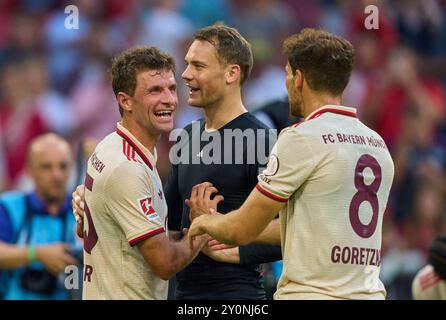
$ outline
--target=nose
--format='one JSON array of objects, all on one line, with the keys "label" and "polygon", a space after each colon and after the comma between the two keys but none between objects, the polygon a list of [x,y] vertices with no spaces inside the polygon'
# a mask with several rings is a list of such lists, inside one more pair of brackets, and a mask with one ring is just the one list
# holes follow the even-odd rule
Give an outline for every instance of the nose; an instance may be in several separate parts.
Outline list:
[{"label": "nose", "polygon": [[58,182],[63,181],[65,176],[65,171],[61,168],[54,167],[51,172],[51,174],[53,181]]},{"label": "nose", "polygon": [[163,96],[162,103],[171,106],[176,106],[178,102],[178,97],[176,91],[172,91],[168,89],[167,88],[164,92]]},{"label": "nose", "polygon": [[182,74],[182,79],[186,80],[187,81],[192,79],[192,77],[190,71],[190,67],[188,66],[186,66],[186,68]]}]

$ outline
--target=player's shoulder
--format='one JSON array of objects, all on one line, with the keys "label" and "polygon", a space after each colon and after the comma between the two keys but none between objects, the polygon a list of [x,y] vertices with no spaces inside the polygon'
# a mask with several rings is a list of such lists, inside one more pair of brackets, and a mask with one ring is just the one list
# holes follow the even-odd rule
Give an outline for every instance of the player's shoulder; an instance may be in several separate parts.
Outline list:
[{"label": "player's shoulder", "polygon": [[91,166],[95,169],[100,171],[104,170],[104,173],[112,174],[125,173],[126,171],[133,172],[134,170],[139,171],[144,171],[144,165],[137,155],[136,151],[130,143],[115,132],[113,132],[104,138],[97,146],[89,160]]},{"label": "player's shoulder", "polygon": [[255,116],[251,113],[250,112],[246,112],[234,119],[225,126],[225,128],[232,129],[239,129],[243,130],[250,129],[258,130],[261,129],[265,130],[269,130],[270,128],[262,122]]},{"label": "player's shoulder", "polygon": [[200,118],[198,119],[193,121],[188,124],[181,129],[185,131],[189,134],[192,132],[192,128],[195,126],[198,126],[200,128],[204,125],[205,121],[205,119],[204,118]]},{"label": "player's shoulder", "polygon": [[246,112],[243,116],[241,120],[246,124],[247,128],[260,129],[269,130],[270,128],[262,122],[255,116],[251,113],[250,112]]},{"label": "player's shoulder", "polygon": [[297,136],[308,136],[306,137],[313,135],[317,133],[317,130],[314,130],[313,123],[312,125],[311,121],[302,120],[302,121],[296,123],[283,129],[280,133],[280,136],[290,137]]}]

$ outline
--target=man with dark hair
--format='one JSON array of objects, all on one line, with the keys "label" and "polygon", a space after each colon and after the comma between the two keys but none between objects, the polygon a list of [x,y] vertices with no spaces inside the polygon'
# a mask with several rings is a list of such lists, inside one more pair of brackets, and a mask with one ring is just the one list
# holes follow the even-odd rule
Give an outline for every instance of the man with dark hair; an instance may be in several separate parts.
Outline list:
[{"label": "man with dark hair", "polygon": [[240,74],[239,77],[239,83],[241,87],[245,81],[249,77],[253,64],[253,57],[250,45],[236,29],[230,27],[220,23],[218,23],[211,26],[200,29],[194,34],[194,40],[197,41],[210,43],[215,49],[216,56],[221,65],[235,64],[238,65]]},{"label": "man with dark hair", "polygon": [[199,239],[190,247],[186,241],[176,242],[170,241],[165,231],[165,223],[167,208],[163,195],[161,182],[156,169],[156,154],[155,145],[161,134],[172,131],[173,125],[173,117],[178,101],[174,76],[175,64],[171,56],[154,47],[138,47],[126,51],[114,59],[111,71],[113,88],[119,105],[122,117],[116,131],[110,134],[101,141],[88,161],[85,183],[85,224],[78,224],[78,234],[84,238],[84,276],[83,299],[167,299],[167,280],[192,260],[207,242],[207,237]]},{"label": "man with dark hair", "polygon": [[[188,208],[185,203],[185,199],[189,198],[192,187],[198,183],[209,181],[222,193],[214,198],[214,204],[224,197],[218,209],[222,212],[227,212],[239,207],[256,183],[259,170],[267,161],[267,153],[263,161],[256,151],[261,146],[264,153],[269,151],[269,130],[244,108],[241,97],[241,84],[249,75],[253,61],[250,45],[235,29],[220,23],[198,30],[185,58],[187,66],[183,74],[183,78],[190,89],[188,102],[191,106],[203,108],[206,118],[195,122],[185,128],[171,154],[172,167],[165,189],[165,196],[168,207],[168,226],[170,237],[174,240],[181,240],[184,236],[182,230],[190,225]],[[253,244],[219,251],[213,251],[206,247],[190,265],[176,276],[176,299],[265,299],[266,295],[262,283],[260,263],[273,261],[281,259],[281,251],[279,246]],[[212,157],[216,161],[210,161],[204,151],[211,143],[218,141]],[[234,140],[241,142],[239,149],[230,143]],[[176,161],[172,154],[178,151],[176,156],[186,161]],[[76,197],[82,194],[82,188],[78,187]],[[225,145],[230,148],[230,157],[226,152]],[[80,208],[74,203],[77,210],[81,213]],[[242,138],[237,140],[237,133]]]},{"label": "man with dark hair", "polygon": [[412,284],[412,292],[414,300],[446,300],[446,235],[440,235],[434,240],[429,249],[428,258],[428,264],[419,271],[415,277]]},{"label": "man with dark hair", "polygon": [[[324,31],[312,29],[305,29],[285,40],[284,49],[288,62],[286,66],[286,83],[292,115],[305,116],[305,120],[282,131],[271,153],[267,168],[258,178],[258,184],[240,208],[224,215],[207,214],[216,210],[208,203],[210,199],[207,185],[203,184],[193,187],[190,201],[192,222],[188,235],[190,239],[206,233],[220,241],[231,244],[244,244],[255,240],[281,244],[283,253],[283,270],[274,299],[384,299],[386,292],[379,278],[382,229],[382,222],[394,174],[394,165],[385,143],[377,133],[368,128],[356,118],[356,109],[342,106],[342,93],[347,84],[353,66],[354,50],[350,43],[344,39]],[[280,229],[273,219],[280,210]]]},{"label": "man with dark hair", "polygon": [[[181,230],[190,226],[189,209],[184,202],[190,195],[193,185],[209,180],[225,199],[219,205],[219,211],[223,213],[236,209],[241,205],[257,182],[257,176],[261,167],[265,165],[269,151],[268,128],[247,111],[243,104],[241,96],[241,87],[251,71],[253,59],[250,45],[237,30],[222,24],[216,24],[198,30],[185,58],[187,66],[182,76],[190,90],[188,100],[189,105],[203,109],[206,118],[193,123],[185,128],[175,147],[179,149],[176,155],[186,161],[175,161],[171,155],[172,168],[165,189],[168,208],[168,228],[173,237],[179,238],[183,237]],[[176,275],[176,299],[265,299],[266,295],[262,282],[260,263],[281,260],[280,246],[260,245],[253,244],[224,250],[226,255],[223,259],[210,250],[205,250],[205,254],[201,254],[187,267]],[[256,152],[262,146],[265,153],[263,162]],[[211,144],[215,146],[213,153],[206,152]],[[234,140],[240,149],[231,144]]]}]

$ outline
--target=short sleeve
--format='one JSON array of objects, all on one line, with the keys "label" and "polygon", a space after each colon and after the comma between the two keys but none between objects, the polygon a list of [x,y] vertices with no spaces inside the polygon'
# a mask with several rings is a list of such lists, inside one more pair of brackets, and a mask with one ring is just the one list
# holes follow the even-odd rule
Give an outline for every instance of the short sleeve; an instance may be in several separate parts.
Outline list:
[{"label": "short sleeve", "polygon": [[132,246],[145,239],[165,231],[163,221],[153,206],[153,189],[149,174],[137,163],[126,162],[116,167],[108,178],[104,186],[104,191],[107,196],[106,205],[111,216],[122,229],[128,242]]},{"label": "short sleeve", "polygon": [[[270,144],[271,144],[270,137],[270,129],[260,129],[256,131],[256,156],[255,163],[250,163],[249,159],[248,154],[254,150],[249,150],[250,146],[247,146],[248,150],[245,151],[246,155],[245,161],[247,170],[247,180],[251,186],[250,189],[256,185],[258,180],[258,175],[266,168],[269,156]],[[259,148],[262,144],[263,148]]]},{"label": "short sleeve", "polygon": [[258,183],[256,187],[261,193],[277,201],[286,202],[293,194],[308,178],[314,170],[315,166],[315,160],[314,155],[307,137],[294,128],[286,128],[280,135],[276,143],[271,152],[267,168],[258,176]]}]

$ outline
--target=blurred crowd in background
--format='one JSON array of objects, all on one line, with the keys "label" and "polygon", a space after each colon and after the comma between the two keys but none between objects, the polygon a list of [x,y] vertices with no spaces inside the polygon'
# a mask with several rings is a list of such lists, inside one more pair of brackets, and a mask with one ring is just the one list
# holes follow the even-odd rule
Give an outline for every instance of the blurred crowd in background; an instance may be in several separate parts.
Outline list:
[{"label": "blurred crowd in background", "polygon": [[[235,27],[251,42],[255,60],[253,70],[243,89],[244,105],[253,112],[274,101],[286,99],[284,59],[281,48],[283,38],[306,27],[319,27],[343,36],[352,42],[356,50],[355,68],[344,97],[344,105],[356,107],[361,120],[382,135],[392,153],[395,163],[395,179],[384,222],[381,277],[387,288],[389,299],[411,299],[410,284],[416,272],[424,265],[428,246],[436,235],[446,231],[446,182],[446,0],[395,0],[391,1],[319,0],[311,1],[299,0],[78,0],[2,0],[0,4],[0,191],[29,188],[29,181],[24,170],[28,144],[35,137],[45,132],[55,132],[69,139],[82,164],[83,149],[92,141],[101,139],[115,129],[120,117],[107,72],[112,56],[134,45],[155,45],[176,57],[180,104],[176,116],[176,127],[181,127],[202,116],[201,111],[186,105],[187,88],[182,85],[181,74],[184,69],[184,56],[195,29],[220,21]],[[169,169],[168,153],[172,143],[166,135],[158,145],[158,170],[163,180]],[[379,29],[366,30],[364,8],[371,3],[379,8]],[[79,8],[79,29],[68,29],[63,26],[67,15],[63,9],[72,3]],[[81,181],[73,174],[72,187]]]}]

